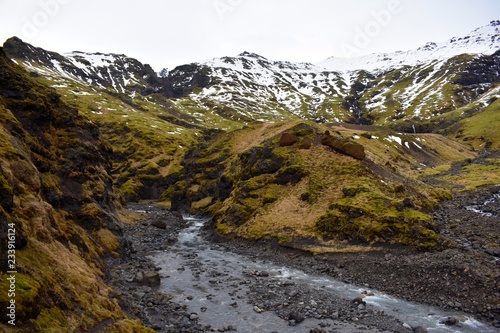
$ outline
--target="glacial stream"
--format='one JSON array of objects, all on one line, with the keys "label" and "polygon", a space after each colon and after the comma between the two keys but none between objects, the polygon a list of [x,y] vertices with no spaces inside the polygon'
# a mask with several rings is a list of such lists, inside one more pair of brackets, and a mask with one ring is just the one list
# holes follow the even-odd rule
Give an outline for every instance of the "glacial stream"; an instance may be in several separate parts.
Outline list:
[{"label": "glacial stream", "polygon": [[[284,285],[292,281],[300,288],[310,288],[348,299],[353,299],[364,291],[368,291],[369,296],[364,299],[367,305],[414,327],[419,326],[426,328],[428,332],[496,333],[500,331],[476,320],[467,314],[409,302],[393,298],[380,292],[337,281],[326,277],[310,275],[296,269],[280,267],[270,263],[258,261],[230,252],[215,244],[209,243],[200,236],[200,229],[207,220],[185,217],[190,225],[179,234],[178,241],[170,250],[153,253],[152,258],[156,265],[161,268],[160,273],[162,278],[160,289],[164,293],[176,295],[175,301],[186,306],[201,325],[211,325],[216,331],[259,332],[309,332],[311,328],[326,324],[336,332],[360,332],[355,323],[345,322],[333,319],[320,319],[308,318],[296,326],[290,326],[288,322],[271,311],[263,311],[248,302],[247,296],[252,280],[248,275],[249,271],[266,272],[270,278],[277,280]],[[460,320],[460,326],[447,326],[439,322],[450,315]],[[364,328],[362,332],[385,332],[372,328]]]}]

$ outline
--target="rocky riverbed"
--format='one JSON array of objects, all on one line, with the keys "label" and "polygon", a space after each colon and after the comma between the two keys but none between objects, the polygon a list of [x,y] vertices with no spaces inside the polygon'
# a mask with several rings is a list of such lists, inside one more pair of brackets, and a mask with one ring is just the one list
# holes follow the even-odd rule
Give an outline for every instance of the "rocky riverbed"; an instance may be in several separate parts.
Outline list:
[{"label": "rocky riverbed", "polygon": [[[287,327],[288,332],[366,332],[408,332],[403,323],[367,305],[361,294],[359,298],[348,299],[327,297],[321,290],[304,289],[304,285],[293,282],[281,282],[265,271],[250,270],[244,271],[242,277],[227,273],[224,269],[216,270],[205,268],[195,255],[184,254],[186,261],[172,265],[173,271],[186,272],[193,277],[205,276],[207,283],[214,286],[212,293],[207,292],[206,297],[210,300],[223,296],[228,300],[226,305],[229,309],[249,307],[248,316],[263,316],[264,322],[281,321],[281,326]],[[156,206],[134,205],[130,208],[143,214],[142,222],[125,226],[125,233],[129,241],[127,256],[110,264],[109,281],[117,291],[117,295],[122,307],[133,317],[139,318],[148,326],[159,332],[228,332],[232,331],[249,332],[253,331],[239,329],[234,320],[222,321],[216,318],[209,320],[221,324],[217,327],[201,323],[199,317],[211,315],[211,305],[190,310],[186,304],[193,296],[161,292],[160,277],[167,280],[170,276],[161,275],[150,255],[160,250],[167,251],[174,245],[181,230],[186,227],[186,223],[179,215],[171,213]],[[213,306],[217,303],[214,299]]]},{"label": "rocky riverbed", "polygon": [[[438,306],[439,308],[464,311],[488,322],[487,332],[498,332],[499,321],[498,264],[492,255],[484,251],[459,246],[437,252],[420,252],[405,248],[381,248],[365,253],[352,253],[313,255],[294,249],[292,243],[285,247],[272,240],[255,242],[215,237],[207,231],[205,237],[210,239],[210,247],[221,253],[234,253],[256,261],[299,270],[306,273],[356,284],[363,287],[356,296],[334,296],[325,290],[325,286],[310,285],[302,280],[291,277],[287,279],[284,272],[250,267],[237,275],[226,266],[211,266],[210,259],[182,249],[178,243],[179,233],[188,227],[188,222],[179,215],[154,205],[131,205],[129,209],[142,216],[139,223],[125,225],[124,231],[129,243],[127,255],[110,264],[109,281],[113,285],[122,306],[131,316],[142,319],[146,325],[160,332],[273,332],[273,326],[277,332],[427,332],[426,327],[402,320],[370,303],[372,290],[380,290],[396,297]],[[223,314],[231,311],[241,316],[251,325],[260,320],[270,324],[261,330],[238,327],[237,320],[225,319]],[[442,316],[443,327],[455,328],[459,331],[464,324],[458,316]],[[176,255],[162,264],[155,254],[175,251]],[[184,289],[168,289],[176,285],[175,278],[181,278]]]}]

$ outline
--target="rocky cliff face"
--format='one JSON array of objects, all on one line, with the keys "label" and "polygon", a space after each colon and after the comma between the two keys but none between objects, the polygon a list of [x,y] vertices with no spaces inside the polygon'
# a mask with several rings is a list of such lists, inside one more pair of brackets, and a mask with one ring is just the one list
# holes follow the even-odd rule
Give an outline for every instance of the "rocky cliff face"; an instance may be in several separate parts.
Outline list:
[{"label": "rocky cliff face", "polygon": [[[115,216],[118,199],[114,192],[110,175],[110,148],[102,141],[98,128],[76,110],[65,105],[55,91],[32,80],[22,68],[14,64],[0,48],[0,221],[2,254],[0,272],[0,305],[4,309],[15,299],[15,324],[16,332],[33,332],[59,328],[63,331],[89,330],[107,320],[110,329],[119,323],[139,327],[137,323],[129,322],[111,295],[111,289],[104,284],[104,259],[111,256],[118,256],[122,250],[120,238],[122,228]],[[15,243],[15,262],[7,260],[7,249],[14,232]],[[13,326],[6,323],[14,319],[2,310],[1,328],[9,332]],[[15,278],[15,295],[8,292],[12,288],[6,276]]]}]

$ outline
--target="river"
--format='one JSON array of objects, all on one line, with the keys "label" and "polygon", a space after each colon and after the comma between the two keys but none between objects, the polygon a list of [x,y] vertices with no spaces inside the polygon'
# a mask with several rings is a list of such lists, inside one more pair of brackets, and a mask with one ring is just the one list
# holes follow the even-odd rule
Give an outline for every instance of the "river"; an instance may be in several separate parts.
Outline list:
[{"label": "river", "polygon": [[[193,320],[197,320],[200,324],[212,327],[214,331],[261,332],[322,332],[312,330],[322,326],[323,332],[413,332],[409,327],[425,328],[429,332],[495,333],[500,331],[478,321],[467,314],[400,300],[375,290],[344,283],[325,276],[311,275],[299,270],[273,264],[230,252],[218,245],[206,241],[201,235],[201,229],[208,220],[191,217],[184,218],[190,224],[180,232],[177,243],[167,250],[156,252],[150,257],[160,269],[161,280],[160,291],[169,294],[176,295],[176,301],[187,306]],[[261,284],[267,288],[270,299],[289,286],[295,288],[294,294],[311,295],[320,295],[322,299],[339,299],[352,300],[363,294],[363,303],[358,306],[350,320],[338,320],[340,314],[319,309],[318,300],[301,298],[297,301],[305,313],[295,322],[279,316],[273,311],[265,311],[266,304],[252,304],[249,295],[255,292],[255,284]],[[363,324],[362,316],[378,315],[385,319],[396,318],[400,327],[396,330],[368,321],[369,325]],[[289,307],[294,308],[294,298],[290,292],[287,302],[277,308]],[[446,318],[458,319],[459,324],[450,326],[443,323]]]}]

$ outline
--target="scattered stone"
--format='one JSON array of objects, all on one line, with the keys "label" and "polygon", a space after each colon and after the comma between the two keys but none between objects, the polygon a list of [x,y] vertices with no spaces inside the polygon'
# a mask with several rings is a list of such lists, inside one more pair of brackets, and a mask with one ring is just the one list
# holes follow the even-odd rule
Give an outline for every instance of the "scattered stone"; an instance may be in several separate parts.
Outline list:
[{"label": "scattered stone", "polygon": [[289,313],[288,318],[291,321],[293,321],[298,324],[299,323],[303,322],[305,319],[305,317],[301,314],[299,312],[293,311]]},{"label": "scattered stone", "polygon": [[359,295],[353,299],[352,302],[352,303],[357,304],[367,305],[366,304],[365,300],[364,302],[365,295]]},{"label": "scattered stone", "polygon": [[452,326],[456,325],[459,321],[458,318],[451,316],[443,318],[439,322],[448,326]]},{"label": "scattered stone", "polygon": [[133,280],[133,282],[135,282],[142,285],[151,286],[156,286],[160,284],[161,280],[159,273],[155,271],[148,271],[144,272],[141,271],[137,272]]},{"label": "scattered stone", "polygon": [[404,322],[402,326],[405,328],[413,331],[413,329],[409,324],[405,323]]},{"label": "scattered stone", "polygon": [[263,277],[268,277],[269,275],[269,273],[265,271],[258,271],[257,273],[256,271],[256,276]]},{"label": "scattered stone", "polygon": [[313,328],[315,329],[312,329],[308,332],[311,333],[326,333],[326,331],[322,329],[318,328]]},{"label": "scattered stone", "polygon": [[156,220],[152,222],[151,225],[157,228],[161,229],[165,229],[167,228],[167,224],[163,221],[159,220]]},{"label": "scattered stone", "polygon": [[253,309],[256,313],[260,313],[264,312],[264,310],[257,306],[254,306]]},{"label": "scattered stone", "polygon": [[159,273],[155,271],[148,271],[143,273],[143,284],[149,286],[156,286],[160,284],[161,280]]},{"label": "scattered stone", "polygon": [[144,280],[144,276],[143,272],[137,272],[133,280],[133,282],[135,282],[141,284],[142,284],[143,280]]},{"label": "scattered stone", "polygon": [[321,141],[322,144],[328,146],[332,148],[339,153],[347,155],[359,160],[363,160],[366,156],[364,148],[361,144],[348,140],[337,138],[330,135],[329,131],[326,131],[324,136]]}]

